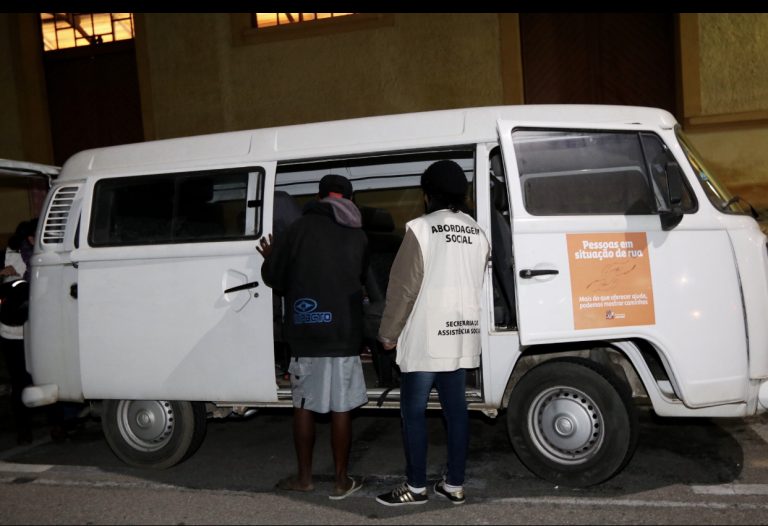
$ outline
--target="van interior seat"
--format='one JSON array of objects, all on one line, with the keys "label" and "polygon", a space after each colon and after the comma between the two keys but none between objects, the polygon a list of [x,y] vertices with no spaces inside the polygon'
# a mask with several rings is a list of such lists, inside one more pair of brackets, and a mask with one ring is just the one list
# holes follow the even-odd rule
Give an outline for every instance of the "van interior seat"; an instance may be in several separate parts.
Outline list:
[{"label": "van interior seat", "polygon": [[98,244],[134,244],[149,243],[171,239],[172,227],[173,197],[172,186],[163,186],[157,191],[152,191],[148,185],[139,184],[120,189],[120,191],[109,191],[109,188],[100,195],[94,204],[94,213],[96,217],[92,241]]},{"label": "van interior seat", "polygon": [[[361,206],[362,226],[368,237],[370,257],[370,267],[375,279],[375,283],[378,287],[378,292],[383,300],[386,293],[392,264],[402,242],[402,236],[394,232],[394,221],[392,216],[386,209]],[[377,292],[368,290],[372,300],[376,301]]]},{"label": "van interior seat", "polygon": [[[655,213],[656,204],[647,178],[642,168],[635,166],[620,166],[602,169],[557,172],[521,173],[521,183],[524,189],[526,209],[538,215],[607,213],[629,215],[645,215]],[[600,203],[600,210],[595,209],[595,203]]]},{"label": "van interior seat", "polygon": [[180,184],[179,189],[178,214],[174,229],[174,236],[178,238],[205,238],[216,237],[224,234],[224,227],[221,204],[214,201],[214,184],[212,178],[205,177],[187,179]]}]

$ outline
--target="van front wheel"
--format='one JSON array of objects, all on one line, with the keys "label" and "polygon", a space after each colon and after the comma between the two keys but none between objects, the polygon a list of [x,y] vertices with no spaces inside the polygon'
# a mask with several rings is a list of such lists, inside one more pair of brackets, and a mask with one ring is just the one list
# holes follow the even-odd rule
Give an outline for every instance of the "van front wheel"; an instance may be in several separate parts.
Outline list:
[{"label": "van front wheel", "polygon": [[570,487],[586,487],[603,482],[618,473],[628,462],[634,452],[637,442],[637,416],[629,387],[606,368],[591,361],[579,358],[565,358],[551,360],[528,371],[516,385],[510,399],[507,414],[508,433],[514,449],[523,464],[536,475],[553,483]]},{"label": "van front wheel", "polygon": [[103,404],[102,419],[102,428],[107,442],[116,456],[129,465],[142,468],[165,469],[178,464],[193,454],[201,445],[206,432],[207,423],[205,405],[199,402],[149,400],[105,400]]}]

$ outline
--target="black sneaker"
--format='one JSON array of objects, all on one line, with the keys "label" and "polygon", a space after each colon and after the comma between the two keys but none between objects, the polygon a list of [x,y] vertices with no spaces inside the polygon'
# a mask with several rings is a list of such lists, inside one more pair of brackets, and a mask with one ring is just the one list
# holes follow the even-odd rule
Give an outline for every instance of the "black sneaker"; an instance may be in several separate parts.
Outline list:
[{"label": "black sneaker", "polygon": [[390,492],[380,495],[376,499],[376,501],[387,506],[395,506],[408,505],[423,504],[428,501],[428,496],[426,491],[421,494],[412,492],[408,487],[406,482],[401,485]]},{"label": "black sneaker", "polygon": [[448,499],[450,501],[456,505],[465,503],[465,495],[463,489],[455,492],[450,492],[446,490],[444,486],[445,482],[443,479],[434,485],[434,493]]}]

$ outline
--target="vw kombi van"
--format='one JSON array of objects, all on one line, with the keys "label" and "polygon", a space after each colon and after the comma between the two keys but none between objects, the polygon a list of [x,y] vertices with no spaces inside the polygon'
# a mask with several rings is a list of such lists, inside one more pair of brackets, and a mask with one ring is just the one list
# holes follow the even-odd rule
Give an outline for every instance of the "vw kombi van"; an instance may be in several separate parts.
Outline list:
[{"label": "vw kombi van", "polygon": [[[298,206],[315,196],[321,176],[337,172],[352,180],[356,204],[377,220],[366,223],[377,280],[386,284],[388,259],[396,250],[406,222],[424,212],[418,179],[426,166],[439,159],[452,159],[462,166],[470,185],[470,208],[492,243],[482,304],[482,365],[468,375],[466,391],[469,408],[493,417],[503,413],[514,452],[534,474],[558,484],[577,487],[601,483],[620,471],[631,458],[638,438],[637,405],[646,402],[658,415],[677,417],[747,417],[768,408],[768,256],[765,235],[743,207],[707,169],[672,115],[662,110],[641,107],[526,105],[449,110],[355,119],[190,137],[95,149],[78,153],[66,162],[49,195],[40,224],[33,264],[27,362],[35,384],[24,391],[24,402],[31,407],[62,401],[89,401],[99,408],[105,437],[115,454],[131,465],[166,469],[192,455],[202,442],[208,419],[268,406],[291,406],[290,388],[276,379],[273,322],[280,304],[261,280],[257,239],[272,232],[284,197]],[[369,409],[399,407],[399,389],[377,383],[375,371],[368,371]]]}]

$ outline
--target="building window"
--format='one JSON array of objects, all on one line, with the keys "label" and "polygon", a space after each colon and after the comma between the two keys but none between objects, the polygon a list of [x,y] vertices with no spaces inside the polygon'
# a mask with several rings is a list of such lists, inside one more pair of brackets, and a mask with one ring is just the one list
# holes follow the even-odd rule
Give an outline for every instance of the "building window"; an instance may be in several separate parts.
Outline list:
[{"label": "building window", "polygon": [[44,51],[51,51],[75,47],[80,47],[135,38],[133,13],[40,13]]},{"label": "building window", "polygon": [[319,20],[353,15],[355,13],[252,13],[252,26],[257,29],[278,26],[283,26],[291,24],[298,24],[315,22]]},{"label": "building window", "polygon": [[370,30],[393,25],[394,15],[390,13],[231,13],[233,43],[237,45],[274,42],[291,39],[301,39],[319,36],[332,35],[340,33],[361,30]]}]

